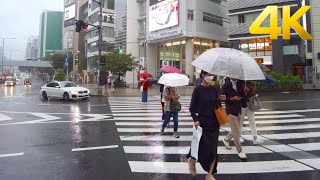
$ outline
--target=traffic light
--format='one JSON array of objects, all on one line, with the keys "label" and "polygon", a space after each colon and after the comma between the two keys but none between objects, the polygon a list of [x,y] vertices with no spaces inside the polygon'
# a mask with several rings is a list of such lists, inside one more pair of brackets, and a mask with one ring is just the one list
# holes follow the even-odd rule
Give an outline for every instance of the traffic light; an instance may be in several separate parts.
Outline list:
[{"label": "traffic light", "polygon": [[81,20],[78,20],[76,23],[76,32],[79,32],[83,29],[87,29],[88,28],[88,24]]}]

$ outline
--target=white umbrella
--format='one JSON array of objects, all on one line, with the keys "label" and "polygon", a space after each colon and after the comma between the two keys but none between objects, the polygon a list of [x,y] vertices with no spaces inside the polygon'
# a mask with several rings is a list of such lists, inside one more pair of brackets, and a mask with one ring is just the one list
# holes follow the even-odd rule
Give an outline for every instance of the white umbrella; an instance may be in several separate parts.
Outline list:
[{"label": "white umbrella", "polygon": [[193,60],[192,65],[207,72],[218,75],[243,80],[265,80],[265,77],[261,69],[253,58],[248,54],[238,50],[230,48],[214,48],[205,52],[201,55],[194,61]]},{"label": "white umbrella", "polygon": [[163,85],[172,87],[185,86],[189,84],[189,79],[186,75],[182,74],[174,73],[167,73],[163,75],[162,75],[158,82],[159,84],[163,84]]}]

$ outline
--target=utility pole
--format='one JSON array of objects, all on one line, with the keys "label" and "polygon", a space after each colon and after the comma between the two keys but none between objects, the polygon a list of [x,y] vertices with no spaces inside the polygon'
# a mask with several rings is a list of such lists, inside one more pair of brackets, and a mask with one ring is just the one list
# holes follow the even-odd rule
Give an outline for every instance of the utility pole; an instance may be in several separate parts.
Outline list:
[{"label": "utility pole", "polygon": [[96,2],[99,6],[99,10],[100,8],[99,13],[100,11],[99,20],[99,24],[98,31],[99,35],[98,42],[98,72],[97,81],[99,85],[102,85],[103,83],[100,76],[101,76],[101,71],[102,73],[101,66],[101,53],[102,55],[101,46],[103,41],[102,34],[102,16],[103,10],[102,3],[98,1],[94,0],[92,1]]}]

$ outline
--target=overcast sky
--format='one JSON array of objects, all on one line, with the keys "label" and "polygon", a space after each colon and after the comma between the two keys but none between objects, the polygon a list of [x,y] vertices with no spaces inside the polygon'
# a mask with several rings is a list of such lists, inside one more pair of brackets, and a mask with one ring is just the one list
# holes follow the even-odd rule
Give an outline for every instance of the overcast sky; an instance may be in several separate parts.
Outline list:
[{"label": "overcast sky", "polygon": [[[39,27],[40,15],[43,10],[56,10],[63,11],[63,0],[1,0],[0,11],[0,20],[1,24],[0,33],[0,37],[12,37],[17,39],[13,40],[5,40],[5,55],[9,58],[10,54],[10,50],[19,50],[16,52],[12,52],[12,59],[23,59],[24,57],[28,38],[32,35],[38,35],[39,31]],[[2,46],[2,39],[0,39],[0,46]]]}]

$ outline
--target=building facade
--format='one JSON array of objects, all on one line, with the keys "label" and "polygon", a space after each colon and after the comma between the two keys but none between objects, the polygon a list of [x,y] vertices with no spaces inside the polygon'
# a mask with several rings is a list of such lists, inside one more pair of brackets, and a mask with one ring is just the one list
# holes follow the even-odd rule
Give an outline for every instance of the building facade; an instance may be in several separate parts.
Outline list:
[{"label": "building facade", "polygon": [[48,55],[50,51],[57,50],[62,50],[62,29],[63,19],[64,13],[59,11],[48,11],[46,10],[41,14],[40,19],[39,41],[39,58],[43,58],[47,56]]},{"label": "building facade", "polygon": [[181,1],[175,0],[166,0],[162,1],[150,0],[146,2],[146,30],[147,34],[146,59],[146,70],[156,76],[159,76],[159,69],[163,66],[168,65],[176,67],[180,69],[190,77],[190,82],[193,83],[200,70],[194,68],[191,64],[193,60],[207,50],[219,46],[227,42],[227,26],[229,22],[227,14],[227,0],[204,0],[200,1],[192,0]]},{"label": "building facade", "polygon": [[320,85],[320,1],[314,0],[306,0],[306,4],[311,6],[311,13],[309,14],[310,20],[312,25],[310,27],[312,34],[313,39],[312,40],[312,45],[309,45],[308,52],[311,55],[307,58],[311,60],[310,64],[312,65],[312,70],[310,67],[313,77],[313,84],[317,86],[318,88]]},{"label": "building facade", "polygon": [[38,37],[36,36],[33,36],[29,37],[27,44],[26,51],[25,59],[29,60],[33,59],[31,60],[37,60],[38,58]]},{"label": "building facade", "polygon": [[[230,20],[230,24],[228,27],[229,40],[233,47],[249,54],[256,59],[257,62],[268,66],[275,72],[286,74],[290,73],[295,75],[299,75],[302,80],[304,76],[304,68],[306,65],[306,57],[305,50],[306,42],[300,38],[300,36],[292,30],[290,40],[283,40],[281,34],[278,38],[278,40],[271,40],[269,35],[251,35],[249,32],[249,27],[265,8],[267,5],[277,5],[279,13],[279,26],[282,27],[282,8],[285,4],[291,6],[291,15],[295,13],[300,7],[299,1],[293,0],[245,0],[247,1],[239,0],[228,0],[228,8]],[[266,20],[263,24],[264,27],[269,26],[269,20]],[[303,24],[301,19],[301,24]]]},{"label": "building facade", "polygon": [[[113,49],[113,45],[111,45],[115,43],[115,35],[114,31],[115,27],[115,0],[99,0],[102,4],[103,8],[102,19],[102,29],[103,43],[101,44],[102,52],[102,56],[111,50],[109,49]],[[97,62],[99,62],[98,57],[98,32],[95,27],[89,26],[88,32],[86,36],[87,58],[87,66],[89,72],[93,72],[97,70]],[[88,23],[98,26],[99,24],[99,6],[95,1],[89,0],[88,3]],[[100,61],[103,65],[105,60],[101,59]]]}]

